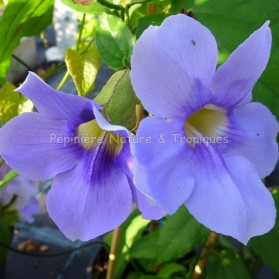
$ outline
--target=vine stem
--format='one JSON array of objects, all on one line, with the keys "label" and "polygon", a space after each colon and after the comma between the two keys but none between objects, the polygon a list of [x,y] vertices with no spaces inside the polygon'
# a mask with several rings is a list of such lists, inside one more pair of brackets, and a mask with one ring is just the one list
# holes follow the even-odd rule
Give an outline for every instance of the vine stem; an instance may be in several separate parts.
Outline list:
[{"label": "vine stem", "polygon": [[77,51],[79,51],[81,40],[84,27],[85,23],[86,15],[84,12],[83,16],[79,32],[78,40],[76,48]]},{"label": "vine stem", "polygon": [[69,71],[66,71],[66,72],[61,81],[58,85],[56,89],[57,90],[59,90],[63,87],[67,80],[70,74]]},{"label": "vine stem", "polygon": [[114,4],[106,1],[107,0],[97,0],[98,3],[108,8],[114,9],[117,10],[123,10],[123,7],[119,5]]},{"label": "vine stem", "polygon": [[112,239],[112,243],[109,255],[108,269],[107,272],[106,279],[113,279],[117,254],[117,252],[119,244],[121,232],[121,227],[117,227],[113,232]]},{"label": "vine stem", "polygon": [[207,262],[208,256],[210,252],[210,251],[215,245],[218,239],[219,234],[212,231],[207,240],[204,248],[202,251],[200,258],[194,268],[194,271],[191,279],[199,279],[201,278],[205,267]]},{"label": "vine stem", "polygon": [[16,171],[10,170],[4,177],[2,181],[0,183],[0,189],[2,188],[16,177],[18,176],[18,173],[14,172]]}]

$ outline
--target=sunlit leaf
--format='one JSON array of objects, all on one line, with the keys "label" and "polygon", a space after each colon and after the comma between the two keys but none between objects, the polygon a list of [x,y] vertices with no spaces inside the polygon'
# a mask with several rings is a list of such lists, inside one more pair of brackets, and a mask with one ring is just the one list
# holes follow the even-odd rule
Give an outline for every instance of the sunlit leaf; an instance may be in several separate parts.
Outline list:
[{"label": "sunlit leaf", "polygon": [[4,187],[6,185],[12,180],[19,175],[13,170],[10,170],[2,179],[0,182],[0,189]]},{"label": "sunlit leaf", "polygon": [[22,37],[27,36],[33,36],[38,34],[51,24],[52,20],[52,14],[53,10],[54,0],[47,0],[49,1],[41,0],[9,0],[8,3],[0,20],[0,43],[0,82],[3,82],[5,80],[7,71],[10,65],[12,53],[19,44]]},{"label": "sunlit leaf", "polygon": [[24,96],[16,92],[14,92],[15,87],[12,83],[6,82],[2,88],[0,90],[0,121],[3,125],[4,124],[10,120],[12,118],[18,115],[23,104],[25,100],[26,100]]},{"label": "sunlit leaf", "polygon": [[94,85],[100,64],[101,60],[97,50],[94,45],[91,45],[84,54],[80,54],[76,51],[72,49],[67,49],[65,59],[67,66],[68,70],[70,73],[76,86],[79,96],[86,96],[94,87]]}]

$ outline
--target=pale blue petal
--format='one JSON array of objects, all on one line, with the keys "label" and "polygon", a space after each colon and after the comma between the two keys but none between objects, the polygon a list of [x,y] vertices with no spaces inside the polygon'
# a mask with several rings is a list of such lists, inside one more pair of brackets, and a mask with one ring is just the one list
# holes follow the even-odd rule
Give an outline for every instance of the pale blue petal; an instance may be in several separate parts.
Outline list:
[{"label": "pale blue petal", "polygon": [[92,109],[92,104],[100,109],[102,108],[99,105],[93,101],[89,99],[74,95],[61,92],[55,90],[47,84],[39,77],[33,72],[29,72],[29,73],[24,83],[16,90],[23,94],[33,102],[39,112],[61,119],[70,121],[75,124],[80,124],[92,120],[94,117]]},{"label": "pale blue petal", "polygon": [[108,122],[104,117],[100,111],[94,106],[93,105],[93,110],[95,118],[100,128],[104,130],[113,132],[119,135],[125,137],[127,137],[132,134],[124,127],[119,125],[114,125]]},{"label": "pale blue petal", "polygon": [[141,212],[144,219],[151,220],[157,220],[161,219],[165,214],[166,216],[166,212],[161,208],[152,200],[139,191],[134,185],[133,182],[130,182],[131,190],[132,190],[133,200],[136,204],[138,208]]},{"label": "pale blue petal", "polygon": [[71,169],[79,161],[83,151],[80,145],[69,142],[74,138],[72,129],[65,120],[57,120],[39,113],[31,112],[33,113],[25,113],[12,119],[5,126],[0,129],[0,153],[8,164],[17,172],[23,176],[32,180],[44,180],[52,178],[57,174]]},{"label": "pale blue petal", "polygon": [[126,220],[132,209],[132,197],[130,187],[127,178],[127,176],[109,164],[96,165],[96,161],[87,155],[87,158],[83,158],[82,162],[69,172],[57,175],[52,186],[47,198],[47,208],[50,216],[64,235],[73,241],[79,239],[85,241],[95,238],[118,227]]},{"label": "pale blue petal", "polygon": [[25,207],[20,210],[21,215],[26,221],[30,222],[30,223],[34,221],[34,215],[38,213],[39,213],[40,209],[39,201],[34,197],[31,197],[29,201],[25,206]]},{"label": "pale blue petal", "polygon": [[229,125],[226,134],[228,140],[228,144],[224,144],[219,148],[223,153],[235,156],[237,155],[242,156],[249,160],[255,167],[260,177],[263,178],[270,174],[274,168],[278,159],[278,145],[276,139],[278,131],[278,123],[276,119],[268,109],[263,105],[259,103],[251,103],[237,108],[229,113]]},{"label": "pale blue petal", "polygon": [[175,15],[167,18],[160,27],[152,26],[147,29],[138,40],[135,46],[131,60],[131,79],[134,90],[143,105],[148,111],[157,116],[166,118],[179,117],[185,118],[194,111],[204,106],[209,96],[210,86],[210,82],[215,70],[217,61],[217,48],[215,40],[209,30],[193,19],[184,15]]},{"label": "pale blue petal", "polygon": [[242,157],[229,157],[224,160],[217,150],[213,146],[201,144],[193,150],[193,155],[192,157],[195,168],[195,183],[194,188],[190,196],[185,203],[191,214],[201,223],[210,229],[219,233],[230,236],[245,244],[254,236],[261,235],[271,230],[275,223],[276,211],[274,204],[273,198],[260,179],[253,165],[247,160]]},{"label": "pale blue petal", "polygon": [[[184,132],[181,122],[173,120],[166,120],[155,117],[150,117],[141,121],[136,137],[134,138],[133,151],[135,157],[134,168],[134,179],[135,185],[138,189],[166,211],[168,214],[173,214],[188,197],[192,191],[194,182],[193,177],[189,171],[187,147],[185,141],[180,142],[180,138]],[[162,136],[166,142],[159,143],[158,141]],[[137,140],[141,142],[136,143]]]},{"label": "pale blue petal", "polygon": [[266,67],[270,55],[271,43],[271,32],[268,26],[269,22],[268,20],[261,28],[256,31],[232,53],[228,59],[223,65],[219,67],[213,79],[212,86],[214,97],[213,99],[215,104],[224,107],[233,107],[240,104],[244,98],[246,102],[251,101],[251,97],[250,92]]}]

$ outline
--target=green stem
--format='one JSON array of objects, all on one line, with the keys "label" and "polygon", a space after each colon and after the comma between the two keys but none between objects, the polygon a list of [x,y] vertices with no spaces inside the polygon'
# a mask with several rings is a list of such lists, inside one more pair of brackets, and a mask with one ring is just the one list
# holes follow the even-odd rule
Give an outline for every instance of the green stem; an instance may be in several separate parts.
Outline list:
[{"label": "green stem", "polygon": [[109,2],[108,2],[105,0],[97,0],[98,3],[108,8],[114,9],[117,10],[123,10],[123,7],[119,5],[113,4]]},{"label": "green stem", "polygon": [[137,1],[132,1],[134,2],[127,5],[129,8],[134,5],[139,4],[144,4],[149,2],[152,0],[148,0],[144,1],[139,0]]},{"label": "green stem", "polygon": [[83,16],[79,32],[78,40],[76,48],[77,51],[79,51],[80,45],[81,42],[83,29],[85,24],[86,15],[84,12]]},{"label": "green stem", "polygon": [[67,80],[70,74],[69,71],[66,71],[65,75],[64,76],[59,84],[56,89],[57,90],[59,90],[63,87]]},{"label": "green stem", "polygon": [[127,24],[128,28],[130,25],[130,21],[129,8],[131,7],[127,6],[125,8],[125,12]]},{"label": "green stem", "polygon": [[82,55],[86,53],[92,44],[94,43],[95,39],[94,37],[88,44],[81,52],[80,54]]},{"label": "green stem", "polygon": [[4,177],[2,180],[1,182],[0,180],[0,189],[2,188],[12,180],[19,175],[15,172],[16,171],[10,170]]}]

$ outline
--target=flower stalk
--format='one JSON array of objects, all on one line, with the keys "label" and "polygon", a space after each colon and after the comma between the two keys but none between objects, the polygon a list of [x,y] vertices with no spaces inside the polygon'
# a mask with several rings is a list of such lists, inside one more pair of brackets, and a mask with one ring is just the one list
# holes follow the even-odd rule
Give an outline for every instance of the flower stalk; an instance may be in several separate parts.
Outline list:
[{"label": "flower stalk", "polygon": [[215,245],[217,242],[219,234],[212,231],[207,240],[204,248],[202,251],[200,258],[194,268],[194,271],[191,279],[199,279],[202,277],[204,269],[206,265],[208,258],[208,256],[211,250]]},{"label": "flower stalk", "polygon": [[109,255],[108,269],[106,277],[106,279],[113,279],[117,254],[121,233],[121,226],[120,226],[114,230],[113,233],[112,239],[112,243]]}]

